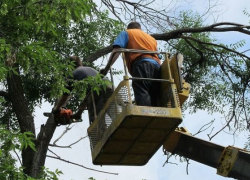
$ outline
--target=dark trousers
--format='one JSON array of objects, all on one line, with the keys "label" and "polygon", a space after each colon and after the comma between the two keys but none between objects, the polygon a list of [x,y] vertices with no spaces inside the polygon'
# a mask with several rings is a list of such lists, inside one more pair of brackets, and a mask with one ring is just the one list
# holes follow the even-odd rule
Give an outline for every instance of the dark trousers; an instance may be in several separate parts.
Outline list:
[{"label": "dark trousers", "polygon": [[[107,86],[106,90],[101,90],[98,95],[97,92],[93,92],[95,108],[96,108],[96,115],[98,115],[102,109],[103,109],[106,102],[112,94],[113,93],[113,89],[108,87]],[[87,108],[88,106],[89,119],[91,125],[94,122],[95,118],[95,112],[94,110],[92,97],[90,96],[88,99],[88,103]]]},{"label": "dark trousers", "polygon": [[[159,87],[160,83],[158,82],[150,81],[132,80],[132,85],[134,92],[136,104],[140,106],[158,106],[158,101]],[[160,68],[150,62],[146,62],[142,62],[134,63],[133,65],[132,72],[131,76],[136,77],[147,78],[160,79]]]}]

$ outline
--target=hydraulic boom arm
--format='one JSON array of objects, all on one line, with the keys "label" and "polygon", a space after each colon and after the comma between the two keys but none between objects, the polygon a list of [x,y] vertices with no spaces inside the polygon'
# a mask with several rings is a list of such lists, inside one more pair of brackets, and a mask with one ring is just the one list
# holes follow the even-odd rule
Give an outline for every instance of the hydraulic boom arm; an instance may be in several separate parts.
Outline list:
[{"label": "hydraulic boom arm", "polygon": [[217,174],[226,177],[231,177],[236,179],[245,180],[250,180],[250,170],[249,172],[250,164],[250,152],[231,146],[226,147],[219,145],[215,144],[211,142],[196,138],[189,134],[185,128],[178,128],[163,145],[164,150],[176,154],[180,155],[198,162],[212,167],[217,169]]}]

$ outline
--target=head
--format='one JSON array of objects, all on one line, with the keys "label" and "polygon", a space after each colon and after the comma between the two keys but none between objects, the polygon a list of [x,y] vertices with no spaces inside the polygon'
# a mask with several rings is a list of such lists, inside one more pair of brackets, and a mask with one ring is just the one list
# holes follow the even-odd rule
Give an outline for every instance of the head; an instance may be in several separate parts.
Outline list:
[{"label": "head", "polygon": [[82,66],[82,62],[80,58],[77,56],[70,56],[69,58],[71,62],[74,62],[75,68],[80,67],[78,66]]},{"label": "head", "polygon": [[127,29],[141,29],[141,25],[137,22],[132,22],[128,24]]}]

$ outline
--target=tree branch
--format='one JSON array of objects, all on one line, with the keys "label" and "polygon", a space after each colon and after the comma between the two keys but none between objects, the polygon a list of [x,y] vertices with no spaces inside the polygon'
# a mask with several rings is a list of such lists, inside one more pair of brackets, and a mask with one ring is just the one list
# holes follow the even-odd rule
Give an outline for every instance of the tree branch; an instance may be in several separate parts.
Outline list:
[{"label": "tree branch", "polygon": [[18,159],[20,164],[21,164],[22,167],[23,165],[23,164],[21,159],[15,149],[14,148],[14,153],[15,153]]},{"label": "tree branch", "polygon": [[[212,120],[208,123],[202,126],[199,130],[197,130],[199,131],[192,135],[195,136],[200,133],[206,130],[211,127],[215,120],[216,119]],[[207,126],[207,127],[206,128],[206,126]]]},{"label": "tree branch", "polygon": [[50,146],[57,146],[56,143],[57,142],[70,130],[71,130],[73,126],[71,127],[69,126],[71,125],[67,126],[63,132],[53,143],[54,144]]},{"label": "tree branch", "polygon": [[234,103],[231,117],[230,118],[226,124],[218,131],[213,135],[210,137],[210,135],[208,135],[210,141],[217,135],[227,127],[229,126],[230,122],[232,122],[232,121],[236,114],[235,111],[236,107],[235,103],[236,105],[235,98],[234,96]]},{"label": "tree branch", "polygon": [[198,64],[202,64],[203,61],[204,63],[204,56],[202,51],[194,46],[188,39],[185,39],[185,40],[189,46],[193,48],[200,56],[200,59],[192,64],[192,66],[196,66]]},{"label": "tree branch", "polygon": [[[159,40],[168,41],[172,39],[178,39],[182,38],[183,39],[187,39],[191,40],[208,45],[211,45],[223,48],[229,51],[246,58],[250,59],[249,57],[243,54],[245,52],[240,53],[227,47],[216,44],[210,43],[206,43],[198,40],[192,37],[181,35],[184,33],[192,33],[213,32],[224,32],[233,31],[240,32],[244,34],[250,35],[250,30],[246,30],[246,29],[250,29],[250,26],[243,25],[235,23],[229,22],[220,22],[222,23],[211,24],[213,25],[203,27],[195,28],[183,28],[175,30],[174,30],[170,32],[159,34],[150,34],[157,40]],[[108,46],[103,48],[95,52],[84,58],[86,62],[93,62],[97,59],[111,52],[113,48],[111,44]],[[220,26],[234,26],[232,27],[226,27],[214,28]]]},{"label": "tree branch", "polygon": [[108,54],[109,53],[113,50],[113,46],[111,45],[108,46],[97,51],[84,58],[84,60],[88,62],[92,62],[101,57]]},{"label": "tree branch", "polygon": [[[115,17],[121,21],[119,22],[126,23],[121,19],[121,15],[123,15],[125,20],[131,21],[133,18],[135,21],[135,18],[140,19],[141,24],[152,24],[150,25],[156,24],[160,27],[165,29],[163,24],[167,22],[168,24],[167,28],[168,27],[172,25],[170,18],[176,18],[174,17],[168,16],[168,11],[172,11],[170,10],[172,9],[168,10],[170,5],[174,2],[170,2],[167,6],[166,4],[162,4],[161,8],[153,8],[154,6],[155,0],[145,1],[133,2],[125,0],[116,0],[120,6],[113,3],[109,0],[101,0],[101,1],[110,11]],[[148,30],[150,30],[150,27],[146,26],[144,27]]]},{"label": "tree branch", "polygon": [[89,136],[84,136],[86,137],[82,137],[78,140],[73,143],[69,144],[71,145],[65,146],[60,146],[53,143],[54,144],[50,144],[48,145],[52,147],[65,148],[71,148],[71,147],[79,142]]},{"label": "tree branch", "polygon": [[238,55],[246,58],[250,60],[250,57],[247,56],[232,49],[225,47],[225,46],[212,43],[203,42],[192,37],[184,36],[180,36],[180,38],[187,39],[197,42],[201,44],[209,45],[219,47],[226,50],[234,53]]},{"label": "tree branch", "polygon": [[61,157],[49,149],[47,150],[56,156],[56,157],[60,158]]},{"label": "tree branch", "polygon": [[103,173],[109,174],[118,175],[118,173],[112,173],[103,171],[97,170],[90,168],[87,167],[73,162],[63,159],[59,157],[56,157],[48,155],[46,156],[48,157],[59,160],[64,162],[68,162],[67,163],[75,165],[89,170],[98,172]]},{"label": "tree branch", "polygon": [[4,91],[0,91],[0,96],[4,97],[6,100],[9,100],[9,94],[8,93]]},{"label": "tree branch", "polygon": [[[233,31],[240,32],[244,34],[250,35],[250,30],[246,30],[246,29],[250,29],[250,26],[244,25],[228,22],[221,22],[223,23],[218,23],[203,27],[195,28],[183,28],[171,31],[171,32],[159,34],[152,34],[153,37],[158,40],[162,40],[167,41],[171,39],[181,38],[180,37],[180,35],[184,33],[193,33],[212,32],[224,32]],[[232,26],[233,24],[233,27],[224,27],[216,28],[214,27],[223,26],[227,26]]]}]

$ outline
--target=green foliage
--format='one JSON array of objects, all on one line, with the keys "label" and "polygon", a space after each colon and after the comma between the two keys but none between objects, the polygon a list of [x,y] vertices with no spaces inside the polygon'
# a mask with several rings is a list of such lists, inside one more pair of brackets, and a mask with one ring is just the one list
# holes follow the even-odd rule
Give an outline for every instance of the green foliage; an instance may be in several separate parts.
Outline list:
[{"label": "green foliage", "polygon": [[112,84],[107,78],[103,78],[103,75],[99,74],[95,75],[97,76],[90,76],[85,79],[81,81],[73,81],[73,89],[71,93],[72,96],[70,101],[68,105],[67,106],[71,109],[75,110],[86,96],[87,91],[89,90],[93,92],[97,92],[98,95],[100,92],[101,91],[106,91],[106,88],[111,86]]},{"label": "green foliage", "polygon": [[37,103],[36,101],[40,102],[45,92],[48,92],[48,83],[51,82],[51,78],[55,75],[57,78],[62,79],[61,75],[63,70],[67,64],[63,64],[62,52],[57,51],[56,45],[58,44],[67,42],[67,37],[71,24],[81,21],[89,14],[94,6],[90,1],[86,0],[73,2],[68,0],[62,1],[33,1],[35,0],[23,1],[19,0],[13,1],[9,1],[1,1],[0,22],[0,55],[0,80],[2,81],[10,70],[15,70],[12,65],[15,63],[19,64],[20,71],[24,81],[24,85],[27,95],[27,101],[31,101],[31,107]]},{"label": "green foliage", "polygon": [[[250,19],[250,12],[249,14],[245,8],[243,11],[244,15],[248,16]],[[249,22],[250,22],[250,21],[249,20]]]},{"label": "green foliage", "polygon": [[24,132],[24,133],[19,135],[18,138],[19,141],[21,145],[20,149],[22,150],[27,148],[28,146],[34,151],[36,151],[34,142],[33,141],[35,140],[34,135],[30,132]]},{"label": "green foliage", "polygon": [[34,136],[31,132],[19,133],[15,133],[9,130],[8,130],[1,125],[0,128],[0,135],[2,142],[1,140],[0,145],[2,150],[6,150],[3,152],[9,153],[10,151],[21,150],[25,148],[30,147],[35,151],[35,145],[33,141],[34,140]]},{"label": "green foliage", "polygon": [[[216,112],[229,114],[233,112],[228,110],[237,104],[234,103],[236,97],[242,104],[248,104],[249,100],[241,97],[245,92],[243,81],[247,82],[249,77],[249,63],[236,54],[229,51],[228,48],[236,51],[245,45],[245,41],[243,40],[233,44],[227,45],[222,44],[213,39],[209,32],[204,32],[202,33],[194,33],[190,34],[186,33],[182,35],[190,38],[186,39],[170,40],[167,47],[169,51],[173,53],[180,52],[184,55],[184,67],[183,76],[186,81],[191,84],[191,92],[190,97],[187,103],[185,103],[184,109],[189,108],[190,112],[194,113],[198,110],[205,110],[211,114]],[[187,12],[180,12],[180,19],[174,23],[177,29],[182,28],[193,28],[204,27],[203,21],[200,16],[189,11]]]},{"label": "green foliage", "polygon": [[[70,36],[67,41],[67,44],[72,48],[68,49],[66,49],[60,50],[65,53],[70,54],[74,53],[75,54],[81,57],[83,57],[83,62],[85,57],[90,54],[101,48],[105,47],[111,43],[112,43],[117,34],[119,33],[122,27],[118,21],[108,18],[108,13],[109,12],[105,11],[103,12],[96,12],[96,13],[92,15],[91,19],[87,18],[83,21],[73,25],[73,26],[69,31]],[[58,46],[59,49],[64,48],[64,46]]]},{"label": "green foliage", "polygon": [[247,139],[247,143],[246,141],[244,149],[248,150],[249,152],[250,150],[250,135],[248,135]]},{"label": "green foliage", "polygon": [[[55,172],[50,171],[48,168],[43,167],[42,173],[40,174],[40,178],[37,180],[59,180],[58,177],[59,175],[63,174],[62,171],[61,171],[57,169],[56,168]],[[33,178],[29,179],[32,180],[33,180]]]},{"label": "green foliage", "polygon": [[[1,138],[0,145],[0,179],[4,179],[9,180],[13,179],[24,180],[36,180],[33,178],[29,177],[23,173],[23,167],[18,167],[17,158],[18,154],[20,154],[20,151],[24,148],[31,147],[35,152],[34,136],[32,133],[28,132],[22,133],[16,132],[12,130],[7,130],[5,126],[0,125],[0,140]],[[58,180],[57,176],[61,174],[62,174],[62,172],[57,170],[54,172],[49,171],[47,168],[44,168],[41,175],[39,180]]]},{"label": "green foliage", "polygon": [[[179,40],[172,40],[169,42],[170,46],[168,46],[169,50],[173,53],[180,52],[184,55],[184,62],[183,62],[185,69],[183,75],[186,81],[191,84],[191,94],[189,99],[189,103],[185,104],[185,108],[192,107],[192,113],[199,109],[208,109],[211,111],[219,108],[214,105],[214,109],[211,109],[213,106],[218,94],[224,87],[214,85],[215,81],[211,78],[210,71],[210,67],[212,68],[216,66],[216,62],[207,49],[198,43],[193,41],[181,39]],[[180,21],[174,22],[177,29],[182,28],[195,28],[203,26],[203,21],[200,16],[189,11],[184,11],[180,13]],[[213,41],[210,36],[210,33],[203,32],[205,33],[183,34],[186,36],[190,36],[195,39],[208,43]],[[202,56],[199,52],[204,52]]]},{"label": "green foliage", "polygon": [[[12,1],[4,0],[0,2],[1,6],[0,11],[0,86],[7,90],[7,85],[5,82],[6,75],[11,71],[21,75],[25,95],[31,111],[44,100],[54,103],[54,98],[59,97],[62,93],[68,91],[65,89],[66,79],[71,73],[73,68],[68,61],[68,55],[78,55],[83,59],[90,54],[112,42],[122,27],[119,22],[108,17],[108,11],[100,12],[95,10],[96,5],[90,0],[39,1],[35,0],[25,0],[27,1],[18,0]],[[13,64],[18,64],[18,69],[14,68]]]},{"label": "green foliage", "polygon": [[[117,21],[110,18],[107,11],[102,12],[96,11],[96,5],[90,0],[46,0],[42,1],[38,0],[0,0],[0,85],[1,91],[8,92],[8,88],[7,76],[13,73],[21,77],[21,84],[16,87],[20,92],[24,92],[24,96],[29,109],[31,112],[44,101],[54,103],[55,98],[69,91],[65,88],[67,85],[67,77],[72,76],[73,65],[69,62],[68,57],[72,55],[77,55],[83,59],[92,53],[109,44],[116,36],[121,29],[121,24]],[[2,144],[5,148],[1,150],[1,157],[5,157],[5,161],[0,161],[5,164],[0,167],[8,166],[8,161],[13,160],[10,167],[10,171],[17,173],[19,177],[13,179],[21,179],[21,175],[25,177],[22,173],[22,169],[16,167],[15,162],[17,161],[12,156],[15,150],[20,151],[30,146],[35,152],[35,146],[33,143],[33,136],[27,132],[23,134],[16,136],[12,133],[10,139]],[[0,103],[0,124],[6,124],[12,129],[19,130],[17,117],[14,112],[13,106],[7,97],[1,96]],[[106,81],[101,81],[99,76],[97,80],[88,80],[79,85],[79,92],[81,97],[86,95],[83,93],[90,82],[93,87],[93,91],[99,91],[98,85],[93,85],[96,83],[102,85]],[[56,179],[53,173],[44,168],[44,179]],[[1,175],[1,179],[9,177],[10,172]],[[60,174],[59,171],[54,174]],[[6,133],[1,132],[1,135]]]},{"label": "green foliage", "polygon": [[97,180],[95,178],[91,177],[87,180]]}]

